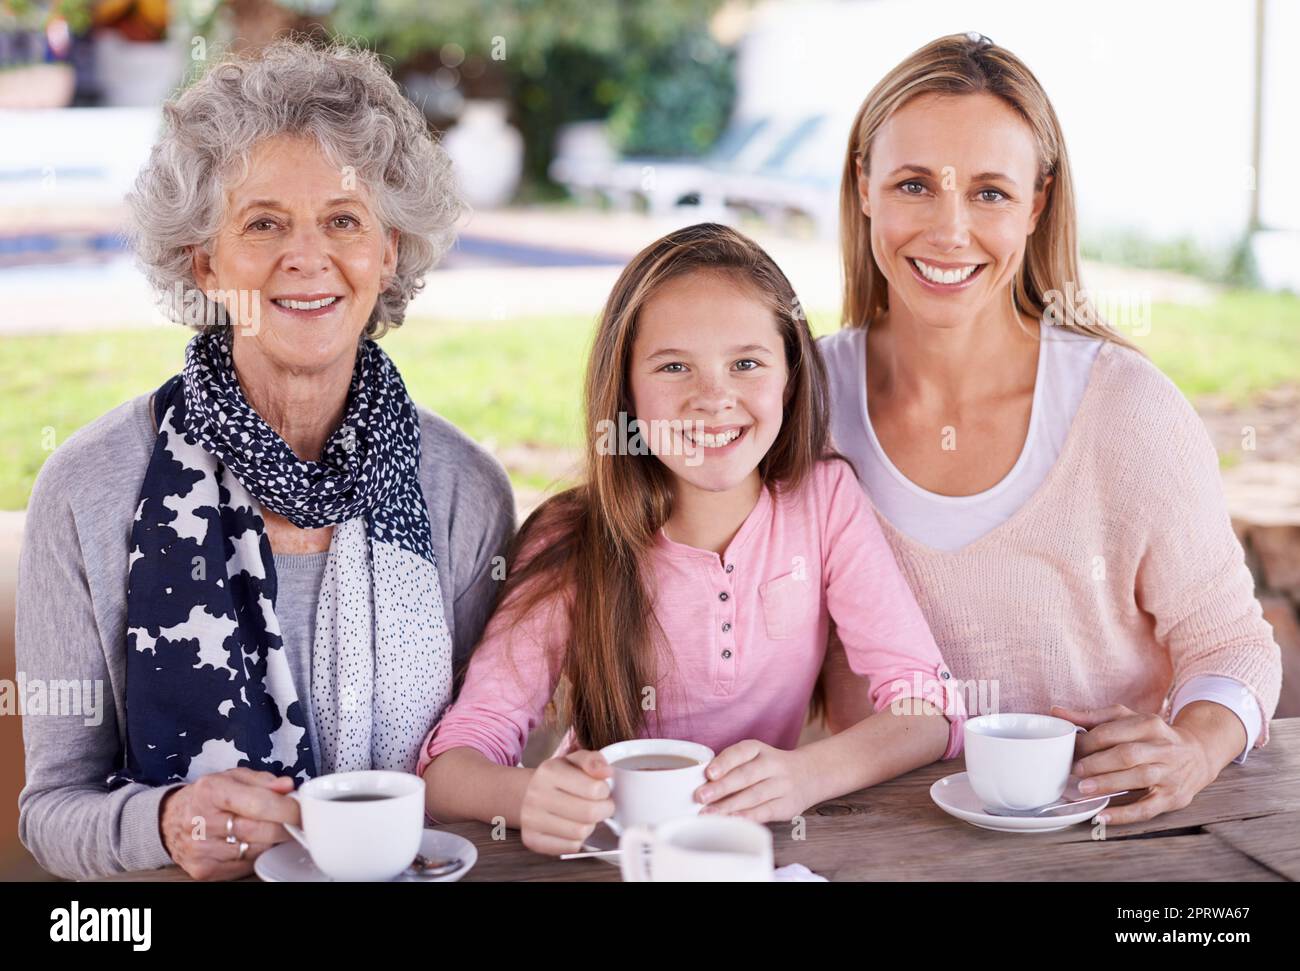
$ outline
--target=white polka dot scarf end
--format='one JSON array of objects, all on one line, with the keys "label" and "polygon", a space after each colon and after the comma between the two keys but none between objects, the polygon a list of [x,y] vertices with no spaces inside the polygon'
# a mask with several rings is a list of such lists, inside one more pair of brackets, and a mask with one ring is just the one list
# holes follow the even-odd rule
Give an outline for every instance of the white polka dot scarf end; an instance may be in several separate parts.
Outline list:
[{"label": "white polka dot scarf end", "polygon": [[[391,359],[370,339],[361,343],[342,425],[329,439],[318,462],[303,462],[247,403],[234,373],[227,330],[194,337],[187,350],[185,370],[158,389],[154,404],[159,433],[139,497],[128,562],[125,765],[110,777],[109,784],[185,782],[229,767],[246,766],[304,780],[318,774],[368,768],[415,769],[420,740],[450,702],[452,652],[421,484],[419,416]],[[301,528],[335,526],[317,608],[310,691],[320,751],[314,753],[286,658],[274,607],[277,587],[274,561],[260,511],[268,507]]]}]

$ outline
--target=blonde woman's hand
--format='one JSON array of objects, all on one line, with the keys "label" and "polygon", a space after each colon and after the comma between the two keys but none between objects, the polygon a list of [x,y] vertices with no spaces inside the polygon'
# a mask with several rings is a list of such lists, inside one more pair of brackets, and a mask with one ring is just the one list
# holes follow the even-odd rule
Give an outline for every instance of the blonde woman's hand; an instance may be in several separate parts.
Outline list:
[{"label": "blonde woman's hand", "polygon": [[1089,730],[1077,736],[1073,773],[1082,780],[1078,789],[1085,797],[1127,791],[1148,790],[1140,799],[1122,806],[1108,806],[1098,817],[1107,824],[1121,824],[1142,821],[1187,806],[1196,794],[1216,778],[1218,771],[1201,737],[1186,727],[1170,724],[1158,715],[1136,712],[1120,704],[1101,709],[1075,710],[1053,705],[1051,712]]}]

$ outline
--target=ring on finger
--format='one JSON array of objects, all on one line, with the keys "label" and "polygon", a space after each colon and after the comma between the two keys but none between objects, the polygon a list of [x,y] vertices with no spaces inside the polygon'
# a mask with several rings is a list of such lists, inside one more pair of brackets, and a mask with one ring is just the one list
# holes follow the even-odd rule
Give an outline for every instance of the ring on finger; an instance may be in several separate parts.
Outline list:
[{"label": "ring on finger", "polygon": [[232,814],[227,817],[225,842],[230,845],[234,845],[239,842],[234,835],[234,826],[235,816]]},{"label": "ring on finger", "polygon": [[249,843],[241,841],[239,844],[239,850],[237,860],[243,861],[249,848]]}]

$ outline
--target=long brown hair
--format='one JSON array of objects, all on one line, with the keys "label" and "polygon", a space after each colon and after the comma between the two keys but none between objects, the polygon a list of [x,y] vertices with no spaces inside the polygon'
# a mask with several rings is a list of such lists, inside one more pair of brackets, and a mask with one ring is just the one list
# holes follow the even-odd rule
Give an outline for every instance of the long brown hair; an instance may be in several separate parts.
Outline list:
[{"label": "long brown hair", "polygon": [[791,284],[769,255],[753,241],[726,226],[705,222],[674,231],[643,249],[623,270],[602,311],[590,356],[585,383],[585,473],[582,483],[547,500],[530,515],[515,539],[499,601],[514,626],[533,611],[564,603],[570,629],[561,664],[558,721],[571,726],[580,747],[593,749],[639,735],[646,725],[643,692],[659,680],[658,650],[664,643],[645,581],[648,552],[673,508],[673,474],[655,456],[601,448],[597,428],[617,426],[622,411],[629,426],[636,417],[627,377],[641,309],[669,281],[694,272],[714,272],[746,287],[769,307],[782,335],[788,372],[780,432],[758,467],[764,488],[793,491],[829,452],[829,409],[825,370]]},{"label": "long brown hair", "polygon": [[[864,173],[870,173],[871,145],[881,126],[903,105],[924,94],[992,94],[1010,105],[1028,123],[1037,145],[1039,165],[1035,189],[1042,189],[1049,175],[1052,179],[1045,208],[1028,242],[1021,267],[1011,287],[1015,311],[1041,319],[1048,308],[1049,295],[1075,291],[1080,281],[1074,188],[1062,128],[1043,87],[1022,61],[984,36],[972,33],[942,36],[912,53],[877,83],[861,105],[851,129],[841,183],[840,228],[844,283],[842,325],[852,327],[867,326],[888,310],[887,282],[871,251],[871,219],[862,212],[858,188],[858,163]],[[1066,329],[1136,348],[1101,319],[1085,295],[1074,296],[1071,312],[1053,322]]]}]

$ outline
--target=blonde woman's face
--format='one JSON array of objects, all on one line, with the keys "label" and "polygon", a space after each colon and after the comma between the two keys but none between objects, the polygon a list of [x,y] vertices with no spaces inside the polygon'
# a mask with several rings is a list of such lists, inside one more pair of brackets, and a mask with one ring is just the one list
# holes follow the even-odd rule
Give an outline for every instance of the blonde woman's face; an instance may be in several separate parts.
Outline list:
[{"label": "blonde woman's face", "polygon": [[871,218],[871,252],[887,281],[891,318],[900,312],[934,326],[958,326],[988,315],[1005,313],[1010,304],[1009,290],[1022,263],[1027,243],[1045,206],[1047,185],[1035,191],[1038,155],[1032,131],[1015,110],[999,98],[983,93],[967,95],[922,95],[902,106],[881,126],[870,149],[870,173],[859,171],[859,197],[863,212]]},{"label": "blonde woman's face", "polygon": [[783,339],[771,308],[744,286],[713,272],[694,272],[667,282],[641,309],[629,367],[630,391],[636,418],[648,426],[642,433],[650,450],[682,481],[702,491],[721,492],[739,487],[749,479],[775,441],[782,424],[784,396],[788,376]]}]

